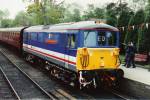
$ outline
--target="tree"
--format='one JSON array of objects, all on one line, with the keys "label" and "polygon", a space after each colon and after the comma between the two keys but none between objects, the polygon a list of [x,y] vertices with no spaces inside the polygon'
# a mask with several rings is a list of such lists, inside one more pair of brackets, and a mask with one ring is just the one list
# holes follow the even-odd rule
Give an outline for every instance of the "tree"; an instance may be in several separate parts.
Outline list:
[{"label": "tree", "polygon": [[27,10],[27,14],[31,17],[33,24],[32,22],[33,25],[40,24],[44,24],[44,20],[43,15],[41,9],[41,5],[39,3],[35,3],[30,5],[29,5]]},{"label": "tree", "polygon": [[2,19],[1,22],[1,27],[5,28],[9,27],[13,27],[13,20],[9,19]]},{"label": "tree", "polygon": [[105,10],[102,8],[98,8],[98,7],[94,9],[94,12],[95,18],[100,19],[104,19],[105,17]]},{"label": "tree", "polygon": [[115,3],[111,3],[107,5],[106,10],[106,15],[107,23],[111,25],[116,26],[117,24],[117,19],[116,14],[117,16],[116,9],[116,4]]},{"label": "tree", "polygon": [[32,16],[33,18],[34,16],[34,22],[36,22],[38,24],[43,24],[47,25],[45,24],[50,24],[59,23],[62,19],[64,17],[63,15],[64,9],[63,5],[63,1],[59,3],[55,3],[57,2],[54,0],[39,0],[41,1],[37,0],[34,0],[34,3],[30,5],[29,5],[27,10],[28,14]]},{"label": "tree", "polygon": [[116,13],[118,16],[117,26],[121,27],[122,26],[127,26],[126,29],[126,31],[122,32],[121,37],[121,43],[128,43],[126,42],[131,41],[132,38],[131,38],[133,34],[133,30],[132,32],[128,27],[128,26],[132,26],[133,24],[134,11],[130,8],[128,7],[128,3],[125,2],[120,4],[116,7]]},{"label": "tree", "polygon": [[88,8],[85,12],[84,10],[84,13],[82,17],[83,20],[87,20],[95,18],[93,19],[104,19],[105,17],[105,12],[104,8],[100,8],[96,7],[95,9],[94,5],[90,4],[89,6],[88,4]]},{"label": "tree", "polygon": [[94,18],[95,17],[94,12],[94,8],[95,10],[94,5],[90,4],[89,6],[88,4],[88,7],[86,11],[84,11],[83,19],[86,20],[91,19],[89,18]]},{"label": "tree", "polygon": [[71,11],[67,10],[65,12],[63,22],[76,22],[81,21],[81,15],[79,9],[77,9],[75,8],[72,12],[71,14]]},{"label": "tree", "polygon": [[[150,52],[150,36],[149,31],[150,33],[150,27],[147,28],[149,29],[145,29],[143,39],[143,49],[145,46],[146,50],[146,51]],[[150,23],[150,0],[147,0],[148,3],[146,7],[145,8],[145,22],[144,20],[145,23],[148,22]],[[149,26],[150,26],[150,25],[149,24]]]},{"label": "tree", "polygon": [[17,27],[22,26],[27,26],[32,24],[30,23],[33,23],[30,19],[28,15],[26,15],[28,14],[22,11],[20,11],[16,16],[14,20],[13,21],[13,26],[19,26]]},{"label": "tree", "polygon": [[79,9],[74,9],[73,14],[73,20],[76,22],[81,20],[81,17]]},{"label": "tree", "polygon": [[[8,10],[2,11],[1,9],[0,12],[0,27],[4,27],[1,25],[5,23],[2,23],[2,20],[8,17],[9,13]],[[3,22],[4,22],[4,21],[3,20]]]}]

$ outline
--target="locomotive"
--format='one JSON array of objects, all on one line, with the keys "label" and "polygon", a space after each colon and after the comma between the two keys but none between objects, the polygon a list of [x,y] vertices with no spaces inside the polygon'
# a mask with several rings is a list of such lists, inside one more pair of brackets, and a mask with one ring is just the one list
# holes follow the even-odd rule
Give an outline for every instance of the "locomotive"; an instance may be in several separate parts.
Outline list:
[{"label": "locomotive", "polygon": [[114,27],[104,23],[100,21],[83,21],[79,22],[63,23],[52,25],[43,25],[27,27],[11,28],[0,28],[0,41],[4,42],[18,49],[22,52],[24,58],[28,61],[34,63],[39,63],[42,67],[48,71],[50,75],[54,76],[60,79],[68,82],[71,84],[79,83],[80,88],[91,86],[96,87],[104,83],[108,85],[118,84],[117,83],[123,76],[123,71],[119,67],[121,63],[119,57],[119,40],[120,34],[118,29]]}]

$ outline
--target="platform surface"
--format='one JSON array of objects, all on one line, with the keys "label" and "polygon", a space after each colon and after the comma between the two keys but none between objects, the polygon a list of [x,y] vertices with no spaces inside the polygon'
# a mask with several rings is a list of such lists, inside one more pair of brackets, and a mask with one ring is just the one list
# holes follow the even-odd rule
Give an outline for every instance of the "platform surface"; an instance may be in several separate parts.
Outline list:
[{"label": "platform surface", "polygon": [[124,73],[124,77],[128,79],[143,83],[147,85],[150,85],[150,71],[147,70],[149,69],[146,69],[138,67],[134,68],[130,67],[131,68],[126,68],[125,66],[121,65],[120,68],[123,69]]}]

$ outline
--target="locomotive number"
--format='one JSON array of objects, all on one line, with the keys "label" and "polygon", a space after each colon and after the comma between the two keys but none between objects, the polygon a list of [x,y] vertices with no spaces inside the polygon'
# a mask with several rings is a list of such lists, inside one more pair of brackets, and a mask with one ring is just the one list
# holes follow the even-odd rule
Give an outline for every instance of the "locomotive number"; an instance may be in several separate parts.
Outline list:
[{"label": "locomotive number", "polygon": [[105,36],[98,36],[98,41],[105,41]]}]

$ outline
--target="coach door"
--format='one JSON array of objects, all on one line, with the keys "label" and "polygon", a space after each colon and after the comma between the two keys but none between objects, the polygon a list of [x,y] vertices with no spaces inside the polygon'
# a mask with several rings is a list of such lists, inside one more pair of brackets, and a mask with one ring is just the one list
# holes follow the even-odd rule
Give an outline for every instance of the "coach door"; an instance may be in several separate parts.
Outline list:
[{"label": "coach door", "polygon": [[66,59],[65,63],[65,67],[73,70],[75,68],[72,67],[73,63],[72,64],[73,60],[73,56],[75,55],[76,49],[76,34],[68,34],[67,37],[67,43],[66,52],[65,59]]}]

